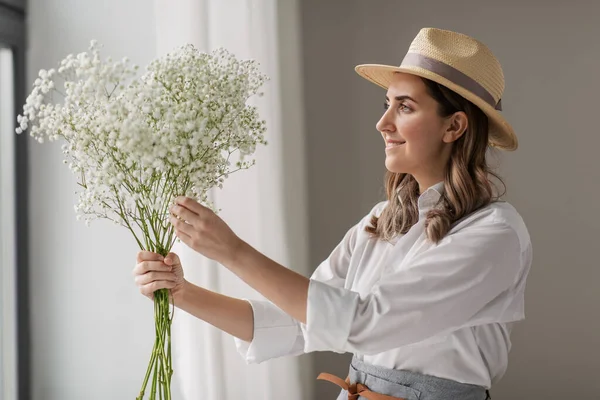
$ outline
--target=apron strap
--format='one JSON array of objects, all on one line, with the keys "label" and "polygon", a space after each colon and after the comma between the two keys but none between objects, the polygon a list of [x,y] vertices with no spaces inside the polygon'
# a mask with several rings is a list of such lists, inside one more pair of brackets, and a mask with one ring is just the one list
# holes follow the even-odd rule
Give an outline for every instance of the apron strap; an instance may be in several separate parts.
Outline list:
[{"label": "apron strap", "polygon": [[359,383],[357,384],[351,384],[348,376],[345,381],[334,375],[327,373],[322,373],[316,378],[319,380],[325,380],[333,383],[337,385],[348,392],[348,400],[357,400],[361,396],[369,400],[405,400],[407,399],[394,397],[370,391],[365,385]]}]

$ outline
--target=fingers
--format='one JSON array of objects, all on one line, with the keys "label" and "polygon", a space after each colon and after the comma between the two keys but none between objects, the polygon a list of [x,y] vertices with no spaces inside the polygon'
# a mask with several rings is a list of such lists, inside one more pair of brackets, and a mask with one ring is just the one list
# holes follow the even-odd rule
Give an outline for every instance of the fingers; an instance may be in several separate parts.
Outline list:
[{"label": "fingers", "polygon": [[170,219],[170,223],[172,224],[176,231],[180,231],[185,233],[188,237],[191,235],[194,229],[193,226],[181,220],[176,218],[175,216],[171,215]]},{"label": "fingers", "polygon": [[164,261],[165,263],[166,264],[170,266],[177,265],[181,263],[179,258],[177,254],[172,252],[168,254]]},{"label": "fingers", "polygon": [[197,201],[191,198],[187,197],[180,196],[175,199],[175,204],[184,207],[189,210],[199,215],[204,212],[204,211],[208,209],[197,202]]},{"label": "fingers", "polygon": [[171,266],[167,265],[162,261],[143,261],[135,265],[133,271],[133,275],[140,275],[145,274],[152,271],[164,272],[171,271]]},{"label": "fingers", "polygon": [[194,212],[182,206],[177,205],[173,205],[170,209],[171,214],[178,217],[183,220],[189,222],[187,223],[193,224],[194,221],[198,219],[199,215]]},{"label": "fingers", "polygon": [[192,248],[192,237],[184,232],[177,229],[175,229],[175,233],[178,238],[189,247]]},{"label": "fingers", "polygon": [[177,280],[181,278],[180,274],[175,273],[179,270],[174,270],[174,266],[180,265],[180,260],[177,254],[171,252],[164,258],[159,254],[147,251],[139,251],[137,258],[138,262],[134,268],[133,273],[135,282],[139,287],[141,293],[153,300],[154,292],[160,289],[174,289],[178,284]]},{"label": "fingers", "polygon": [[183,231],[176,228],[175,229],[175,233],[179,238],[183,240],[184,239],[190,239],[191,241],[191,235]]},{"label": "fingers", "polygon": [[152,298],[154,292],[160,289],[172,289],[176,286],[175,282],[169,281],[155,281],[144,285],[140,285],[140,292],[144,295]]},{"label": "fingers", "polygon": [[143,274],[136,275],[135,279],[135,283],[140,286],[149,284],[155,282],[176,282],[176,277],[174,273],[168,272],[161,272],[154,271]]},{"label": "fingers", "polygon": [[137,262],[139,263],[145,261],[162,261],[163,257],[159,254],[153,252],[147,251],[139,251],[137,255]]}]

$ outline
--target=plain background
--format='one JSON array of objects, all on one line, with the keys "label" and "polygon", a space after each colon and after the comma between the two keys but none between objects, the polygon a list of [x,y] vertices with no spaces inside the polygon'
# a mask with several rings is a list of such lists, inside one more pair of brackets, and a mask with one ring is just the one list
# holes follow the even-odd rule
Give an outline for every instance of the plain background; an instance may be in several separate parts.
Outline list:
[{"label": "plain background", "polygon": [[[520,150],[495,159],[508,186],[507,199],[520,211],[531,232],[534,249],[534,263],[527,287],[526,321],[515,329],[508,373],[492,392],[494,400],[523,399],[598,399],[600,395],[600,267],[597,254],[600,220],[597,207],[600,190],[598,107],[600,56],[600,1],[493,1],[302,0],[301,7],[304,85],[311,263],[314,269],[342,238],[345,232],[383,197],[384,149],[375,125],[382,112],[384,91],[357,76],[352,68],[359,63],[399,63],[420,28],[428,26],[454,30],[475,36],[487,44],[501,61],[506,79],[504,113],[520,137]],[[76,190],[70,171],[62,165],[59,144],[51,150],[30,144],[31,191],[30,210],[32,352],[34,399],[92,398],[99,388],[112,387],[114,392],[126,393],[139,386],[139,373],[147,364],[152,310],[132,286],[129,263],[133,244],[125,231],[101,222],[91,231],[74,219],[71,189]],[[40,68],[46,68],[74,49],[86,48],[90,38],[99,38],[115,56],[127,56],[142,66],[152,59],[155,47],[154,14],[148,0],[85,2],[77,0],[29,0],[29,83]],[[345,376],[349,357],[320,352],[314,356],[314,374],[325,371]],[[315,399],[334,399],[338,391],[332,384],[317,381]],[[108,293],[103,288],[116,283],[117,289]],[[148,313],[132,314],[131,309],[147,309]],[[91,313],[99,315],[95,321],[85,317]]]},{"label": "plain background", "polygon": [[[600,58],[600,1],[478,1],[306,0],[302,3],[304,55],[305,95],[309,182],[310,244],[312,265],[316,266],[342,238],[343,234],[383,196],[384,144],[374,125],[383,111],[384,90],[359,77],[352,68],[361,63],[399,64],[414,37],[423,26],[453,30],[474,36],[488,45],[502,64],[507,84],[502,102],[505,116],[515,129],[520,140],[519,151],[493,159],[508,187],[506,199],[514,205],[524,218],[532,237],[534,260],[526,294],[526,319],[513,333],[513,345],[508,372],[492,392],[493,400],[524,399],[600,399],[600,264],[598,253],[600,234],[600,215],[598,211],[600,188],[598,105]],[[345,376],[350,357],[320,353],[315,358],[315,373],[326,371]],[[316,399],[333,399],[337,390],[334,385],[318,381]]]}]

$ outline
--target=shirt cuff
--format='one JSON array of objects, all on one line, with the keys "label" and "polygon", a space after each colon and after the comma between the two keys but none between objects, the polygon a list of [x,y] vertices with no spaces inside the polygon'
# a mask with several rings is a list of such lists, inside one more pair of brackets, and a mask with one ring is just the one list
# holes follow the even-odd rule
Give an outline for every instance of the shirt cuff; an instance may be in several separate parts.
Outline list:
[{"label": "shirt cuff", "polygon": [[311,279],[309,285],[307,311],[307,323],[301,325],[305,342],[304,352],[321,351],[331,351],[341,353],[346,351],[347,343],[359,299],[359,294],[344,288],[336,287]]},{"label": "shirt cuff", "polygon": [[253,311],[254,321],[254,331],[252,343],[245,341],[238,338],[234,338],[237,350],[245,360],[247,364],[258,363],[274,358],[292,354],[296,343],[301,333],[299,326],[299,322],[289,316],[271,302],[245,299],[251,306]]}]

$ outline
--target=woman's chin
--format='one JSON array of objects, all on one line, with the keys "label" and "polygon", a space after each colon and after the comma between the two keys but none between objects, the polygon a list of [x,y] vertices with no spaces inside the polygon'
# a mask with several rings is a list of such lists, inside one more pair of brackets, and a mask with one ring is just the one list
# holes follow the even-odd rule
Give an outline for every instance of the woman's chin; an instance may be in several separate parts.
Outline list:
[{"label": "woman's chin", "polygon": [[385,165],[386,168],[389,172],[401,174],[399,173],[409,173],[406,167],[400,163],[395,160],[391,160],[390,158],[386,158]]}]

